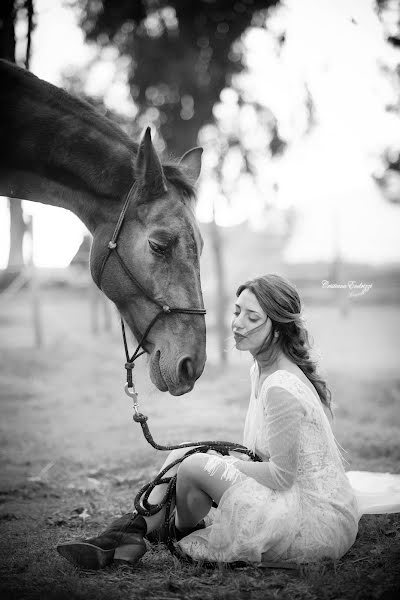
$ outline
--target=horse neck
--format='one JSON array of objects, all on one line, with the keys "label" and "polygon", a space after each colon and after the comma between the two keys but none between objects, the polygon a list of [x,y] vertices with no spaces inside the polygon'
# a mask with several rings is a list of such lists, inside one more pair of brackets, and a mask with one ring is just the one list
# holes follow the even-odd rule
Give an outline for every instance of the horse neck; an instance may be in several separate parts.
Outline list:
[{"label": "horse neck", "polygon": [[90,105],[71,96],[64,91],[39,79],[31,73],[0,60],[0,73],[2,81],[0,92],[0,142],[3,156],[0,162],[0,194],[8,197],[25,199],[63,207],[72,211],[92,230],[103,220],[116,212],[116,202],[120,201],[133,182],[133,161],[137,148],[119,127],[95,111]]}]

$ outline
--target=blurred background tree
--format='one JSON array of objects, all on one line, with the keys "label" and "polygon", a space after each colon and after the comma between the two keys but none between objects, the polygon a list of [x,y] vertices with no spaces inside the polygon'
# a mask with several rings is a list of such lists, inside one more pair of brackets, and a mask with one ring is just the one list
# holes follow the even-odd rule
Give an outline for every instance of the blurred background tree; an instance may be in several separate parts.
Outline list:
[{"label": "blurred background tree", "polygon": [[121,54],[131,57],[129,80],[132,97],[139,107],[138,121],[143,124],[153,123],[169,151],[179,156],[189,148],[197,144],[198,133],[202,126],[213,120],[213,108],[223,88],[230,83],[231,76],[242,68],[240,51],[234,44],[252,23],[255,15],[277,4],[277,0],[245,0],[234,2],[230,0],[200,0],[194,3],[183,0],[102,0],[76,0],[82,11],[82,26],[89,41],[94,41],[100,48],[111,44],[115,46]]},{"label": "blurred background tree", "polygon": [[[31,49],[31,40],[33,28],[33,21],[34,13],[33,0],[3,0],[0,4],[0,57],[12,62],[16,62],[16,38],[15,29],[17,20],[22,19],[26,21],[26,47],[25,58],[23,64],[28,70],[29,68]],[[6,272],[2,276],[2,285],[8,285],[14,278],[20,274],[24,266],[23,251],[23,240],[26,229],[21,202],[20,200],[9,201],[10,227],[10,246]]]},{"label": "blurred background tree", "polygon": [[[214,120],[213,111],[223,89],[231,84],[232,76],[243,68],[240,38],[247,28],[256,22],[265,22],[265,11],[277,4],[279,0],[246,0],[234,2],[230,0],[201,0],[193,3],[182,0],[164,1],[139,0],[135,2],[129,0],[113,1],[77,0],[82,13],[81,24],[88,40],[96,43],[100,49],[110,45],[115,46],[120,54],[130,57],[129,83],[131,95],[139,110],[135,123],[139,130],[150,123],[158,133],[158,149],[179,156],[198,143],[199,131]],[[215,271],[216,323],[220,361],[226,363],[226,306],[227,298],[222,237],[213,211],[213,219],[209,231]],[[231,132],[220,138],[221,149],[239,145],[243,152],[245,168],[251,172],[251,163],[248,159],[246,148],[242,146],[241,137]],[[275,120],[272,126],[274,133],[271,140],[273,152],[280,152],[282,147]],[[223,157],[221,154],[214,170],[221,189],[223,189]],[[75,91],[79,87],[75,78]]]},{"label": "blurred background tree", "polygon": [[[396,147],[392,147],[387,149],[384,155],[384,171],[377,176],[376,180],[388,200],[396,204],[400,204],[400,141]],[[396,49],[400,49],[400,3],[396,0],[377,0],[377,6],[379,15],[383,25],[387,41]],[[386,66],[388,77],[396,78],[400,84],[400,55],[399,53],[397,65],[392,73]],[[400,113],[400,86],[398,86],[398,93],[397,102],[387,107],[387,110],[396,113]]]},{"label": "blurred background tree", "polygon": [[[244,0],[235,2],[224,0],[200,0],[196,2],[181,0],[141,0],[134,2],[127,0],[76,0],[82,12],[81,25],[88,41],[95,42],[99,49],[111,46],[117,49],[120,56],[129,57],[128,78],[131,96],[139,110],[135,122],[139,131],[150,122],[158,134],[158,149],[179,156],[190,147],[200,143],[213,151],[207,153],[208,164],[204,168],[204,180],[211,179],[216,183],[208,192],[214,199],[212,203],[212,219],[208,232],[213,251],[217,302],[215,308],[221,360],[226,357],[224,350],[227,332],[224,324],[226,309],[224,250],[223,237],[217,223],[218,203],[225,198],[229,205],[245,174],[264,193],[266,216],[274,205],[274,194],[269,191],[279,188],[271,174],[267,187],[263,173],[267,160],[269,172],[273,172],[272,163],[283,155],[294,140],[282,135],[282,124],[269,105],[250,95],[245,76],[246,66],[245,34],[251,29],[271,29],[271,15],[279,2],[275,0]],[[399,172],[399,148],[387,148],[382,171],[376,178],[386,197],[398,202],[398,186],[390,185]],[[391,15],[387,38],[394,46],[399,42],[399,4],[390,0],[377,0],[377,9],[383,22]],[[309,136],[318,120],[312,92],[305,80],[302,100],[304,117],[303,136]],[[329,276],[332,281],[339,281],[343,275],[340,235],[340,225],[334,228],[333,251]],[[285,30],[272,29],[270,50],[279,55],[285,44]],[[292,215],[288,210],[287,234],[293,224]],[[352,18],[353,25],[357,28],[357,20]],[[397,20],[392,17],[397,10]]]}]

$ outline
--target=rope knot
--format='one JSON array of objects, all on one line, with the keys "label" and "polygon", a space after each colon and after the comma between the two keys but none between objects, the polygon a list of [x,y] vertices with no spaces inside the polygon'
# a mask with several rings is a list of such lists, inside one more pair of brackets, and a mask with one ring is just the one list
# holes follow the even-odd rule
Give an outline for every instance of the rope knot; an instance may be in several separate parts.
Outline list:
[{"label": "rope knot", "polygon": [[135,366],[134,362],[129,362],[129,361],[125,363],[125,368],[127,371],[131,371],[133,370]]},{"label": "rope knot", "polygon": [[170,307],[168,305],[164,305],[162,308],[162,310],[166,313],[170,313],[171,311]]},{"label": "rope knot", "polygon": [[133,420],[136,422],[141,423],[141,424],[146,422],[148,419],[149,418],[141,413],[135,414],[137,413],[133,414]]},{"label": "rope knot", "polygon": [[117,246],[116,242],[112,241],[111,240],[108,244],[108,248],[111,249],[111,250],[116,248]]}]

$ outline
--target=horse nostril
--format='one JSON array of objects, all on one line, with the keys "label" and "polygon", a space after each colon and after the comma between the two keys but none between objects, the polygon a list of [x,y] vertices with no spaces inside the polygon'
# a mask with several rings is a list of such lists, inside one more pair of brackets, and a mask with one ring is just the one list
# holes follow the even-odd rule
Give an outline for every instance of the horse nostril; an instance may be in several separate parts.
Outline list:
[{"label": "horse nostril", "polygon": [[183,357],[179,362],[177,368],[178,381],[192,381],[194,374],[194,370],[192,361],[190,357]]}]

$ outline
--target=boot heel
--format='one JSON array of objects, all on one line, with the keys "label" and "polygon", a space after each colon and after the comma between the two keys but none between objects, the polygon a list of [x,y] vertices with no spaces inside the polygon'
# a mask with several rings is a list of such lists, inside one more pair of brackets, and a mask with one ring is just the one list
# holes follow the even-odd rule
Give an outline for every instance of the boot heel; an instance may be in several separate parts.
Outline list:
[{"label": "boot heel", "polygon": [[132,544],[128,545],[124,545],[120,546],[115,549],[114,558],[114,562],[119,561],[133,565],[144,555],[147,550],[146,545],[136,544]]}]

